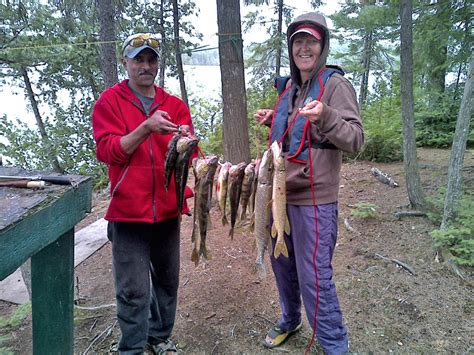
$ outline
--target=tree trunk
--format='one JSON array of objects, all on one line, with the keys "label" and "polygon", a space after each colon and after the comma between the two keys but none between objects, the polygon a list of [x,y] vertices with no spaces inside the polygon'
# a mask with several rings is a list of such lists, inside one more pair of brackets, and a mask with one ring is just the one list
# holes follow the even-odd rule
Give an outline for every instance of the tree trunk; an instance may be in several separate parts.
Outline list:
[{"label": "tree trunk", "polygon": [[281,66],[282,49],[283,37],[282,31],[283,13],[283,0],[278,0],[278,13],[277,34],[278,38],[276,50],[275,72],[275,76],[278,77],[280,76]]},{"label": "tree trunk", "polygon": [[160,68],[159,69],[159,86],[163,88],[165,84],[165,80],[166,58],[165,54],[166,42],[165,19],[165,4],[164,4],[166,0],[161,0],[160,3],[160,16],[159,20],[160,24],[161,44]]},{"label": "tree trunk", "polygon": [[48,136],[41,116],[39,111],[38,104],[35,97],[31,83],[29,79],[28,73],[25,67],[21,67],[20,70],[24,81],[25,87],[30,103],[31,104],[42,141],[50,158],[51,163],[54,171],[60,173],[64,173],[64,171],[61,167],[55,153],[51,151],[52,147]]},{"label": "tree trunk", "polygon": [[429,100],[428,105],[431,110],[436,110],[441,101],[440,99],[445,90],[446,66],[448,49],[448,42],[451,24],[449,20],[452,15],[445,13],[451,11],[451,6],[447,2],[438,0],[433,4],[436,12],[433,16],[433,18],[443,18],[447,21],[432,21],[433,26],[432,31],[436,32],[436,36],[427,36],[426,40],[428,41],[429,54],[426,58],[428,62],[426,62],[428,74],[427,82],[429,91]]},{"label": "tree trunk", "polygon": [[421,185],[417,161],[416,138],[414,123],[413,73],[412,45],[413,41],[412,34],[412,0],[400,0],[400,7],[401,29],[401,49],[400,53],[401,61],[400,75],[401,87],[402,118],[404,143],[403,145],[404,163],[408,196],[412,207],[418,209],[424,209],[426,205],[426,201],[422,190]]},{"label": "tree trunk", "polygon": [[367,100],[368,86],[368,82],[370,71],[371,58],[372,50],[372,37],[373,33],[371,31],[366,34],[364,39],[363,62],[363,70],[361,84],[359,97],[360,107],[364,106]]},{"label": "tree trunk", "polygon": [[96,6],[98,11],[98,15],[100,23],[100,27],[99,32],[101,44],[101,55],[100,62],[105,88],[111,87],[118,82],[117,61],[115,39],[115,9],[113,0],[96,0]]},{"label": "tree trunk", "polygon": [[445,197],[443,218],[440,229],[447,229],[451,221],[454,214],[459,197],[461,193],[462,183],[462,178],[461,171],[463,167],[464,157],[469,130],[470,122],[472,115],[473,77],[474,56],[471,54],[468,77],[466,81],[460,109],[458,114],[455,132],[451,152],[448,173],[448,180],[447,189]]},{"label": "tree trunk", "polygon": [[219,39],[219,51],[223,104],[223,117],[224,159],[235,164],[243,161],[250,162],[250,155],[247,114],[243,54],[243,44],[241,32],[241,26],[240,7],[239,0],[217,0],[217,15]]},{"label": "tree trunk", "polygon": [[179,30],[179,17],[178,4],[178,0],[172,0],[173,7],[173,11],[174,33],[174,43],[177,67],[179,79],[181,95],[182,100],[188,105],[188,99],[187,94],[184,77],[183,63],[182,63],[180,43]]}]

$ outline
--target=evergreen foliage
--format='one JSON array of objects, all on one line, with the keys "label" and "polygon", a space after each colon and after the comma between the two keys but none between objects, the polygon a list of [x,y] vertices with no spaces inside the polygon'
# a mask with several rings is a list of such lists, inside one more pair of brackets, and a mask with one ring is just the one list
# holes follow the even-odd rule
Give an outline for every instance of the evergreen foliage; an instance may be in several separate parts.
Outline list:
[{"label": "evergreen foliage", "polygon": [[[454,261],[460,265],[474,266],[474,194],[470,191],[465,191],[459,200],[457,206],[453,220],[449,227],[443,230],[437,229],[431,232],[434,242],[434,248],[438,249],[446,246],[452,254]],[[429,214],[430,219],[439,225],[441,223],[445,191],[443,187],[439,192],[438,196],[431,201],[434,207],[433,211]]]}]

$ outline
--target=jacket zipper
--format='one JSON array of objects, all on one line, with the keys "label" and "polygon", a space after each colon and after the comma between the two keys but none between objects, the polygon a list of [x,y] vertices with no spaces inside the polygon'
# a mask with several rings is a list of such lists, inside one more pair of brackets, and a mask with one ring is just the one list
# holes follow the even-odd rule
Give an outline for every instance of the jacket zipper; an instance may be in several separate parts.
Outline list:
[{"label": "jacket zipper", "polygon": [[[149,152],[151,165],[152,185],[152,195],[151,199],[152,204],[153,218],[154,223],[156,223],[157,217],[156,205],[155,196],[155,186],[156,184],[154,172],[155,170],[155,166],[153,154],[153,149],[151,133],[148,137],[149,147]],[[150,116],[146,114],[146,113],[140,105],[133,101],[131,102],[145,114],[147,120]],[[159,105],[154,105],[156,106],[150,108],[150,114],[155,108]]]}]

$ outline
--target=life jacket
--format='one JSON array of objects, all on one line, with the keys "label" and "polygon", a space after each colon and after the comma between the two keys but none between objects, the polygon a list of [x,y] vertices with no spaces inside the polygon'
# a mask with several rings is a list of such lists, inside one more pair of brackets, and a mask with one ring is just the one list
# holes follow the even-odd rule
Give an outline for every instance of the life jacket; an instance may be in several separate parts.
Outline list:
[{"label": "life jacket", "polygon": [[[295,88],[293,84],[289,87],[284,89],[288,80],[287,77],[275,79],[275,85],[278,90],[283,90],[276,105],[274,112],[275,112],[270,133],[270,143],[276,141],[281,141],[287,133],[289,100],[294,96]],[[283,151],[288,151],[288,160],[300,163],[306,163],[308,156],[308,130],[310,123],[304,116],[298,115],[293,122],[290,133],[289,146],[284,147]],[[325,84],[330,76],[336,73],[344,75],[344,71],[340,68],[336,66],[325,66],[318,74],[316,79],[312,83],[308,93],[305,98],[303,105],[314,100],[320,100],[323,94]],[[328,149],[338,149],[330,143],[315,142],[311,142],[311,148]]]}]

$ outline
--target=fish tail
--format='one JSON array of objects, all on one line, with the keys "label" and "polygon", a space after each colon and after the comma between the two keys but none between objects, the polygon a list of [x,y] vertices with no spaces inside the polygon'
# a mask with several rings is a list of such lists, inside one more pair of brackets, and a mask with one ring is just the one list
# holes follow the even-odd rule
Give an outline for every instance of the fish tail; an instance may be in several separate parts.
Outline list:
[{"label": "fish tail", "polygon": [[257,259],[257,261],[255,265],[255,271],[257,275],[259,280],[263,280],[266,279],[266,268],[264,262],[263,264],[263,260],[259,261]]},{"label": "fish tail", "polygon": [[277,241],[276,245],[275,243],[274,255],[275,259],[279,257],[282,254],[287,257],[289,256],[288,250],[285,242],[279,242]]},{"label": "fish tail", "polygon": [[241,220],[243,221],[247,219],[247,217],[246,208],[242,208],[241,216]]},{"label": "fish tail", "polygon": [[208,257],[208,251],[206,246],[205,243],[201,243],[200,246],[199,255],[202,255],[207,261]]},{"label": "fish tail", "polygon": [[195,266],[197,266],[199,262],[199,255],[196,249],[193,249],[192,251],[191,258],[191,262],[192,260],[195,264]]}]

